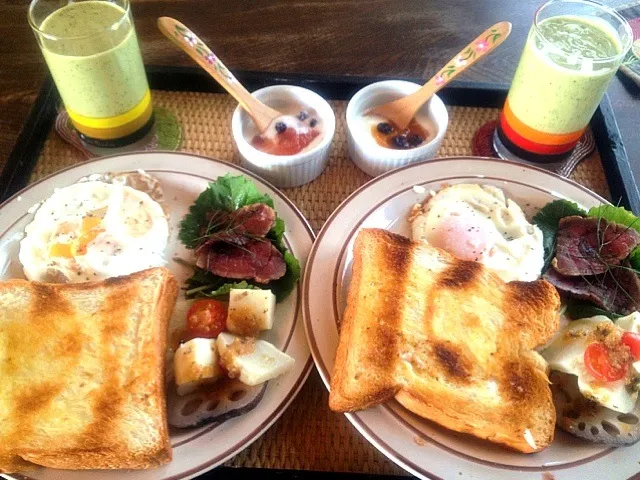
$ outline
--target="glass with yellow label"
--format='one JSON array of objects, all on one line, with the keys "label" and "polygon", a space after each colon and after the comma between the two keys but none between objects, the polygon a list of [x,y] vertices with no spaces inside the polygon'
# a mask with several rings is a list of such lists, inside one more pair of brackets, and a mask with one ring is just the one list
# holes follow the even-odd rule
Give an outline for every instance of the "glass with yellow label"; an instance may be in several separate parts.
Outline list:
[{"label": "glass with yellow label", "polygon": [[92,147],[117,148],[133,144],[147,135],[153,127],[153,114],[150,93],[130,11],[129,0],[75,0],[33,0],[29,10],[29,22],[37,37],[45,59],[71,121],[85,143]]},{"label": "glass with yellow label", "polygon": [[501,157],[512,160],[522,160],[544,165],[558,164],[570,156],[599,104],[610,82],[632,44],[632,32],[628,23],[611,8],[590,0],[551,0],[538,9],[530,31],[494,136],[494,147]]}]

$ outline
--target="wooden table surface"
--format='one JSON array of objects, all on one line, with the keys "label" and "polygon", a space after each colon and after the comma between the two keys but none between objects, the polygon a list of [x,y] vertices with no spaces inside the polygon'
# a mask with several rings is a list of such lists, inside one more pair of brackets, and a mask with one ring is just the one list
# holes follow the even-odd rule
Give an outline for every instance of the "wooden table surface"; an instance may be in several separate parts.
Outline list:
[{"label": "wooden table surface", "polygon": [[[510,82],[535,10],[542,0],[450,0],[446,2],[430,0],[133,0],[132,7],[145,64],[192,65],[191,60],[167,41],[156,28],[157,16],[173,16],[189,26],[206,41],[231,69],[328,74],[347,74],[373,76],[430,76],[463,46],[488,26],[500,20],[508,20],[514,24],[513,34],[498,50],[461,77],[468,80]],[[0,69],[0,168],[7,159],[45,75],[46,67],[27,21],[28,0],[13,0],[0,3]],[[619,74],[608,89],[625,146],[638,180],[640,180],[640,139],[636,125],[640,119],[640,89]]]}]

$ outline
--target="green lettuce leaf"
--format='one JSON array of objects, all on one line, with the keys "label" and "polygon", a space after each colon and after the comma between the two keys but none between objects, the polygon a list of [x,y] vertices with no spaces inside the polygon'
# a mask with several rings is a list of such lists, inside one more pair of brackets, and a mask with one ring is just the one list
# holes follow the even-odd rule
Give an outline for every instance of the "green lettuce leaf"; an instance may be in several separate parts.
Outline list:
[{"label": "green lettuce leaf", "polygon": [[575,320],[592,317],[598,315],[603,315],[613,320],[615,320],[623,316],[599,308],[591,304],[579,302],[572,302],[567,305],[565,313],[570,319]]},{"label": "green lettuce leaf", "polygon": [[300,277],[301,269],[299,262],[291,252],[285,250],[283,254],[284,259],[287,266],[286,272],[284,276],[277,280],[272,281],[268,285],[276,297],[276,301],[280,302],[286,298],[296,285]]},{"label": "green lettuce leaf", "polygon": [[266,289],[271,290],[276,297],[276,301],[280,302],[285,299],[293,289],[299,279],[301,271],[298,260],[290,252],[286,251],[283,255],[287,268],[285,275],[279,279],[265,284],[261,284],[256,282],[243,280],[239,282],[231,282],[226,278],[217,276],[210,272],[197,268],[196,269],[193,276],[187,280],[187,289],[185,294],[186,298],[215,298],[226,297],[232,289]]},{"label": "green lettuce leaf", "polygon": [[640,271],[640,247],[636,247],[631,253],[628,258],[628,259],[630,263],[631,267],[637,271]]},{"label": "green lettuce leaf", "polygon": [[[207,284],[196,286],[192,283],[189,284],[194,286],[191,290],[187,290],[186,295],[187,298],[196,298],[201,297],[214,298],[227,297],[232,289],[259,289],[261,288],[244,281],[236,283],[224,283],[224,279],[218,277],[222,282],[218,283],[216,287],[212,287],[211,284]],[[201,270],[197,270],[196,274],[203,272],[208,273]],[[212,273],[211,276],[216,277]]]},{"label": "green lettuce leaf", "polygon": [[285,223],[280,217],[276,217],[275,224],[274,226],[267,235],[267,238],[271,240],[279,251],[283,253],[287,250],[283,242],[284,233],[285,229]]},{"label": "green lettuce leaf", "polygon": [[575,203],[567,200],[556,200],[544,206],[533,218],[533,223],[538,226],[543,234],[543,242],[545,258],[545,263],[543,272],[549,268],[551,262],[555,255],[555,249],[557,232],[560,219],[571,215],[584,216],[588,213]]},{"label": "green lettuce leaf", "polygon": [[[618,207],[611,205],[601,205],[596,207],[592,207],[587,214],[588,217],[602,218],[608,221],[623,225],[633,229],[640,233],[640,218],[637,217],[631,212],[622,207]],[[631,253],[628,259],[633,269],[640,270],[640,247],[636,247]]]},{"label": "green lettuce leaf", "polygon": [[596,207],[592,207],[587,214],[588,217],[602,218],[608,221],[613,222],[630,227],[640,232],[640,218],[637,217],[631,212],[622,207],[618,207],[611,205],[601,205]]}]

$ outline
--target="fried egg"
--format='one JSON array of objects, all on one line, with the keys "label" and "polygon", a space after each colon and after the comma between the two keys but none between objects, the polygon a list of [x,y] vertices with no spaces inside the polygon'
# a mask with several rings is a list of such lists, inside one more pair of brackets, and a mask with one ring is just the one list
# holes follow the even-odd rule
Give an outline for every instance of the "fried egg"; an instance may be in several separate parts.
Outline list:
[{"label": "fried egg", "polygon": [[629,413],[634,409],[637,401],[638,393],[629,390],[624,379],[608,382],[601,382],[595,379],[586,369],[584,361],[584,354],[587,347],[592,341],[590,334],[601,324],[614,325],[621,329],[637,333],[640,331],[640,315],[636,312],[628,316],[619,319],[614,323],[605,316],[596,316],[584,319],[572,321],[551,344],[542,351],[543,358],[547,360],[550,369],[577,376],[579,389],[584,397],[612,410],[622,413]]},{"label": "fried egg", "polygon": [[426,242],[450,253],[461,259],[480,262],[497,273],[506,282],[517,280],[524,281],[532,281],[540,276],[544,263],[543,235],[538,227],[529,223],[520,207],[514,202],[505,198],[503,191],[493,186],[472,184],[458,184],[444,188],[430,198],[421,206],[416,206],[411,218],[413,240]]},{"label": "fried egg", "polygon": [[32,221],[25,229],[25,236],[20,245],[19,258],[27,280],[62,283],[73,283],[98,280],[125,275],[152,267],[164,265],[163,252],[167,244],[169,230],[167,218],[160,204],[150,198],[148,194],[124,185],[106,183],[98,181],[88,181],[57,189],[37,210]]}]

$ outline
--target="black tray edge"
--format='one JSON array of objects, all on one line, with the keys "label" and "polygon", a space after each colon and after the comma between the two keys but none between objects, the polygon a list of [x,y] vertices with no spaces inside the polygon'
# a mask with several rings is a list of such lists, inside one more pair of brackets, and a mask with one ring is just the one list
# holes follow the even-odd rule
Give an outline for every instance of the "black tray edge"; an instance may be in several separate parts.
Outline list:
[{"label": "black tray edge", "polygon": [[12,195],[26,186],[29,178],[37,162],[41,150],[52,126],[55,118],[59,96],[51,77],[47,76],[25,122],[5,165],[0,174],[0,204]]},{"label": "black tray edge", "polygon": [[600,105],[596,111],[591,122],[592,129],[612,198],[613,200],[619,199],[620,204],[637,214],[640,214],[640,192],[632,171],[630,162],[621,138],[611,102],[606,93]]}]

